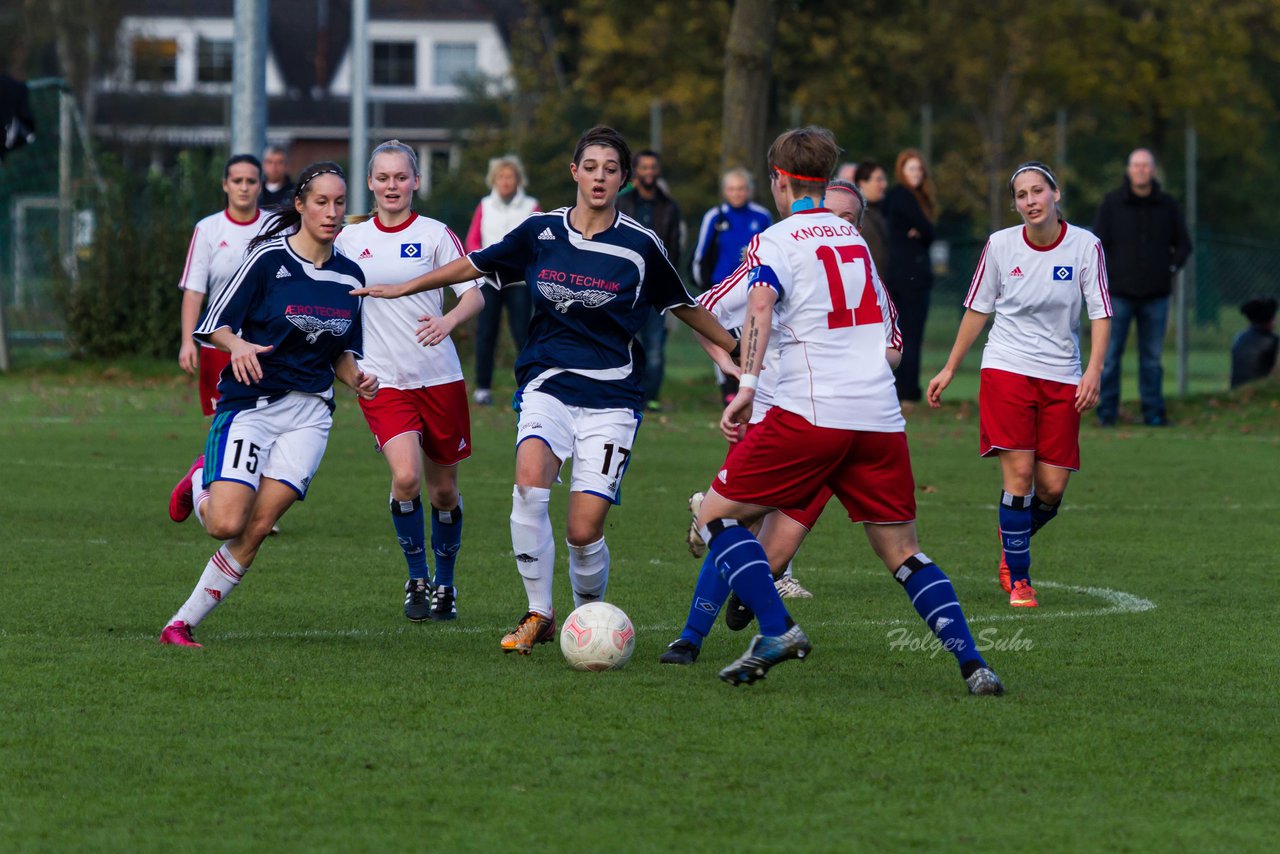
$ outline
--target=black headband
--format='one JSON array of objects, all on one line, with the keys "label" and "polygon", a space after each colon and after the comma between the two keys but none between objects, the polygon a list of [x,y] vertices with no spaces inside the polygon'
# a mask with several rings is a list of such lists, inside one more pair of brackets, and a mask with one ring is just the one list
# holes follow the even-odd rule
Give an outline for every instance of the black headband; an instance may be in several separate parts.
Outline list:
[{"label": "black headband", "polygon": [[300,197],[302,192],[307,185],[318,176],[326,174],[334,174],[345,180],[345,174],[339,169],[324,169],[316,172],[309,176],[302,182],[298,185],[295,191],[295,198]]}]

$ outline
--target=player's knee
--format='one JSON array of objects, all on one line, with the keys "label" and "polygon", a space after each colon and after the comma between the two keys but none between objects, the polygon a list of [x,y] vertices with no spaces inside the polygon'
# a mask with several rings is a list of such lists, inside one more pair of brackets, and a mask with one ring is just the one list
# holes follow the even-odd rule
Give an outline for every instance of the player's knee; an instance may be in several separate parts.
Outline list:
[{"label": "player's knee", "polygon": [[1049,484],[1036,484],[1035,497],[1040,503],[1048,505],[1056,505],[1061,503],[1065,490],[1065,485]]},{"label": "player's knee", "polygon": [[206,531],[213,538],[219,540],[230,540],[240,536],[245,529],[247,520],[246,515],[237,508],[224,509],[211,502],[206,502],[203,519]]},{"label": "player's knee", "polygon": [[393,496],[398,500],[409,501],[418,496],[420,492],[420,482],[418,473],[413,470],[398,471],[393,469],[391,487]]},{"label": "player's knee", "polygon": [[566,539],[569,546],[574,547],[584,547],[603,540],[603,524],[580,520],[570,519],[566,529]]},{"label": "player's knee", "polygon": [[459,499],[458,491],[455,484],[428,484],[428,498],[432,507],[443,509],[450,509],[456,507]]}]

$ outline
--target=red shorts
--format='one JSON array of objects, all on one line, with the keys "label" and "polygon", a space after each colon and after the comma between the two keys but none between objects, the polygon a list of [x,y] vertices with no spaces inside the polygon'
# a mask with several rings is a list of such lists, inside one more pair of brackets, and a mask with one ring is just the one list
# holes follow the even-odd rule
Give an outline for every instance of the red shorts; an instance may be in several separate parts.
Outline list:
[{"label": "red shorts", "polygon": [[[779,511],[808,530],[812,530],[832,495],[832,491],[824,485],[809,503],[799,508],[779,508]],[[741,440],[730,445],[722,469],[728,468],[735,456],[745,443]],[[743,438],[755,427],[760,423],[744,425]]]},{"label": "red shorts", "polygon": [[774,407],[759,424],[751,429],[730,455],[712,485],[716,492],[733,501],[777,508],[812,508],[826,489],[839,499],[854,523],[894,524],[914,521],[916,508],[914,482],[905,432],[883,433],[816,427],[797,414]]},{"label": "red shorts", "polygon": [[407,433],[417,433],[424,455],[438,465],[452,465],[471,456],[471,440],[468,401],[464,380],[450,383],[408,390],[389,388],[380,389],[373,400],[359,399],[360,406],[377,442],[379,452],[394,437]]},{"label": "red shorts", "polygon": [[199,347],[199,392],[203,415],[213,416],[220,397],[218,386],[223,370],[230,364],[230,354],[218,348]]},{"label": "red shorts", "polygon": [[1078,472],[1080,465],[1079,433],[1080,414],[1075,407],[1076,385],[1035,378],[997,369],[982,369],[979,400],[980,416],[980,456],[990,456],[1004,449],[1034,452],[1037,461]]}]

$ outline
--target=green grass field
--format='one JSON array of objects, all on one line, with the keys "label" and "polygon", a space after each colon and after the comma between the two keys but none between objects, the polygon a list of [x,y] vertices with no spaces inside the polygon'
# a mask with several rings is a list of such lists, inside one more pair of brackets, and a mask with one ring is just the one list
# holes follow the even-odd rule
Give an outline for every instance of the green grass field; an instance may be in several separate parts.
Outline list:
[{"label": "green grass field", "polygon": [[[668,412],[646,418],[608,538],[614,561],[609,596],[637,625],[636,657],[621,673],[574,673],[551,645],[529,658],[503,657],[496,641],[525,609],[508,542],[513,414],[498,408],[473,412],[476,455],[462,467],[467,526],[458,571],[460,617],[456,623],[409,625],[400,614],[404,568],[386,512],[387,476],[356,407],[345,394],[312,496],[288,514],[237,592],[197,630],[205,650],[159,648],[155,636],[189,591],[215,545],[193,521],[179,527],[166,519],[167,492],[204,441],[193,388],[164,366],[27,368],[0,381],[0,850],[515,850],[847,850],[876,847],[1117,850],[1270,849],[1277,795],[1275,685],[1280,636],[1273,630],[1280,444],[1280,392],[1274,384],[1236,395],[1201,395],[1173,407],[1174,428],[1083,429],[1084,471],[1072,482],[1063,514],[1036,539],[1034,575],[1043,607],[1013,614],[995,581],[997,472],[976,456],[976,409],[967,402],[909,416],[924,548],[949,573],[1008,695],[970,698],[949,655],[892,643],[928,637],[905,598],[834,503],[797,559],[797,575],[816,596],[791,608],[816,645],[811,660],[781,666],[756,687],[731,689],[714,676],[749,640],[718,627],[693,668],[660,667],[656,658],[682,625],[697,568],[683,545],[688,493],[707,484],[723,454],[703,369],[680,342],[674,348]],[[571,609],[561,538],[556,600],[561,617]],[[562,538],[565,491],[556,489],[552,514]]]}]

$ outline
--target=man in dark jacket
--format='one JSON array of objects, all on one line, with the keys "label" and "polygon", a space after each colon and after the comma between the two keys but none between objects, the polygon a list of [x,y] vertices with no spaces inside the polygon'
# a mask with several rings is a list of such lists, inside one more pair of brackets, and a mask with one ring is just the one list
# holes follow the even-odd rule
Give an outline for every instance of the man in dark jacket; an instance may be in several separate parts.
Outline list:
[{"label": "man in dark jacket", "polygon": [[1092,229],[1104,246],[1114,317],[1102,378],[1097,413],[1101,426],[1113,426],[1117,420],[1120,396],[1121,364],[1131,320],[1136,320],[1139,363],[1139,385],[1144,423],[1152,427],[1168,424],[1162,390],[1162,352],[1174,274],[1185,264],[1192,250],[1186,224],[1176,201],[1154,179],[1155,159],[1148,149],[1136,149],[1129,157],[1125,185],[1107,195],[1100,206]]},{"label": "man in dark jacket", "polygon": [[[637,153],[633,159],[634,183],[632,188],[618,197],[617,208],[657,234],[667,252],[668,257],[678,270],[680,262],[680,231],[681,223],[678,205],[663,188],[660,183],[662,165],[660,155],[652,150],[646,149]],[[640,332],[640,341],[646,357],[644,381],[645,407],[652,411],[660,410],[659,394],[664,372],[664,352],[666,337],[665,316],[655,311]]]}]

